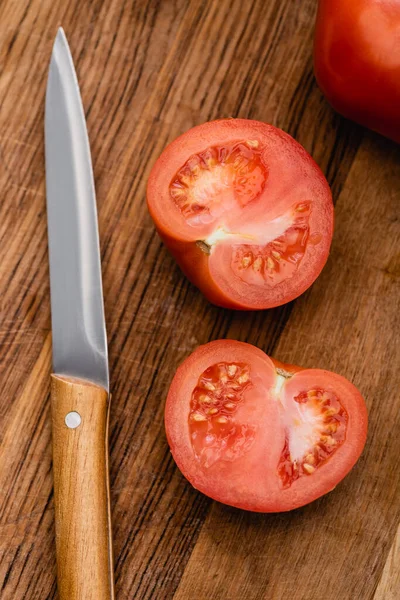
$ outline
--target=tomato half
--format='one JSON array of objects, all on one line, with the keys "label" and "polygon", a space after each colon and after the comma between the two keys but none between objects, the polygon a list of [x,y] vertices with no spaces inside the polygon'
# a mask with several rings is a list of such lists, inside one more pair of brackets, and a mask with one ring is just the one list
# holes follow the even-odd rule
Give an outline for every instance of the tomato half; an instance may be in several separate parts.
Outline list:
[{"label": "tomato half", "polygon": [[230,340],[219,340],[199,347],[178,369],[169,390],[165,412],[166,433],[172,454],[180,470],[193,486],[208,496],[226,504],[258,512],[277,512],[290,510],[307,504],[333,489],[354,466],[365,445],[367,429],[367,413],[364,401],[357,389],[344,377],[328,371],[316,369],[304,369],[279,363],[252,345]]},{"label": "tomato half", "polygon": [[327,259],[333,231],[333,207],[330,189],[321,171],[304,149],[292,138],[281,130],[261,122],[241,119],[228,119],[203,124],[190,130],[171,143],[163,152],[151,171],[147,191],[148,208],[160,235],[186,275],[211,302],[223,307],[243,309],[263,309],[283,304],[302,294],[318,276]]},{"label": "tomato half", "polygon": [[314,65],[316,78],[321,89],[334,108],[346,117],[354,120],[400,143],[400,0],[319,0],[314,47]]}]

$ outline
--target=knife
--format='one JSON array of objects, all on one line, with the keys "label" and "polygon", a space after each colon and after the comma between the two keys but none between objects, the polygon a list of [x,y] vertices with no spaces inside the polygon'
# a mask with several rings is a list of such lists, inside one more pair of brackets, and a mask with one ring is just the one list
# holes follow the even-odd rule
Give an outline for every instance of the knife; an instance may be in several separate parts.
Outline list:
[{"label": "knife", "polygon": [[60,600],[114,600],[113,566],[108,465],[109,380],[107,344],[103,300],[96,202],[89,143],[78,83],[66,36],[60,27],[53,46],[46,93],[45,116],[45,150],[52,328],[53,370],[51,377],[51,406],[58,593]]}]

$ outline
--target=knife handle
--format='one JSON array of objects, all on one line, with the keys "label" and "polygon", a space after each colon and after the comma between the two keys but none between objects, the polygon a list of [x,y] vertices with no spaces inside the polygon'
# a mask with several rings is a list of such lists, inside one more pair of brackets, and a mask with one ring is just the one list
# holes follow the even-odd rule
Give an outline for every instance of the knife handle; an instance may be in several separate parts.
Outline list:
[{"label": "knife handle", "polygon": [[89,382],[52,374],[51,379],[51,401],[53,448],[53,461],[58,592],[60,600],[114,600],[113,563],[108,465],[108,430],[110,397],[105,389]]}]

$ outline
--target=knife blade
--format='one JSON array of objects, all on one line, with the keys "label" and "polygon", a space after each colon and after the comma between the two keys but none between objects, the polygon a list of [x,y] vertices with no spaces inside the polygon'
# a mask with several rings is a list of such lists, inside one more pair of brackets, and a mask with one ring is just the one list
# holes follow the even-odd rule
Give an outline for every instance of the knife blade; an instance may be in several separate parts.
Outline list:
[{"label": "knife blade", "polygon": [[109,376],[96,202],[89,142],[81,97],[72,58],[64,31],[60,28],[55,39],[50,64],[45,101],[45,151],[53,358],[51,394],[58,592],[61,600],[107,600],[114,598],[113,570],[108,472]]},{"label": "knife blade", "polygon": [[46,95],[45,128],[46,178],[50,271],[53,357],[53,371],[94,381],[108,390],[109,382],[106,331],[104,314],[96,201],[88,136],[80,93],[72,59],[64,32],[60,28],[55,41],[50,66]]}]

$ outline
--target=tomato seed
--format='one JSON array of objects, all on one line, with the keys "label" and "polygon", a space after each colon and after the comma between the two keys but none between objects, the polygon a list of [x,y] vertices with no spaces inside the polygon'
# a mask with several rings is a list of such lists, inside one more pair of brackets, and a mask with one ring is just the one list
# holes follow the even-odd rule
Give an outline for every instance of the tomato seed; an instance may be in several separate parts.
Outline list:
[{"label": "tomato seed", "polygon": [[268,256],[267,259],[267,267],[272,270],[275,268],[275,264],[272,258]]},{"label": "tomato seed", "polygon": [[336,432],[338,428],[338,423],[334,422],[330,423],[328,423],[325,427],[326,432],[336,433]]},{"label": "tomato seed", "polygon": [[201,403],[208,404],[212,403],[213,401],[211,397],[207,395],[200,395],[199,400]]},{"label": "tomato seed", "polygon": [[328,446],[332,446],[336,444],[336,442],[332,436],[328,435],[329,436],[322,435],[320,438],[321,442],[326,445]]},{"label": "tomato seed", "polygon": [[215,391],[216,387],[210,382],[207,381],[203,383],[203,384],[206,389],[210,391]]},{"label": "tomato seed", "polygon": [[329,417],[337,414],[338,412],[335,408],[331,407],[325,411],[324,414],[325,417]]},{"label": "tomato seed", "polygon": [[226,424],[228,422],[228,418],[223,416],[216,418],[216,421],[221,424]]},{"label": "tomato seed", "polygon": [[237,370],[237,366],[235,365],[229,365],[227,368],[228,373],[230,377],[233,377],[235,374]]},{"label": "tomato seed", "polygon": [[255,271],[260,271],[262,264],[263,261],[262,261],[261,257],[258,257],[254,262],[252,266]]},{"label": "tomato seed", "polygon": [[206,418],[203,414],[199,413],[192,413],[191,417],[193,421],[199,422],[206,421]]},{"label": "tomato seed", "polygon": [[297,211],[295,212],[304,212],[308,210],[309,208],[309,203],[302,203],[297,205],[295,210]]},{"label": "tomato seed", "polygon": [[306,473],[311,474],[315,471],[315,467],[307,463],[304,463],[303,466],[303,470],[307,471],[306,472]]},{"label": "tomato seed", "polygon": [[307,454],[305,457],[305,459],[306,463],[311,464],[315,464],[316,460],[314,455],[312,454]]},{"label": "tomato seed", "polygon": [[249,379],[249,373],[247,372],[245,373],[244,373],[237,378],[238,383],[242,384],[247,382]]}]

